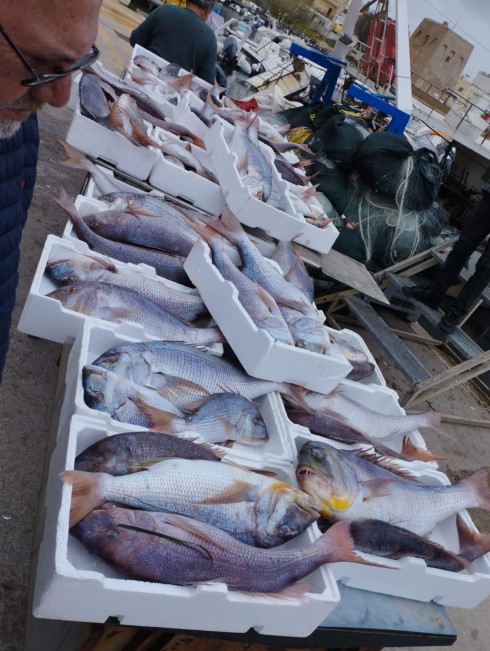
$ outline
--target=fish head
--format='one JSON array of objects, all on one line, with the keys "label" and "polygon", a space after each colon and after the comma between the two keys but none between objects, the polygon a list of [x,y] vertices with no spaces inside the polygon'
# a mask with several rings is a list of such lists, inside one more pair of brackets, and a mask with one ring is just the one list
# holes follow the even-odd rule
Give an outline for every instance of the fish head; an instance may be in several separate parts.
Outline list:
[{"label": "fish head", "polygon": [[110,538],[116,538],[120,531],[114,518],[109,509],[96,509],[91,512],[81,520],[70,530],[72,534],[91,550],[93,550],[99,546],[101,539]]},{"label": "fish head", "polygon": [[112,209],[121,209],[125,208],[128,204],[128,199],[126,193],[116,192],[112,192],[101,196],[97,198],[102,201],[108,205]]},{"label": "fish head", "polygon": [[100,356],[94,361],[94,365],[102,367],[122,377],[131,379],[133,375],[132,371],[133,369],[133,359],[130,353],[123,350],[119,350],[115,348],[111,348]]},{"label": "fish head", "polygon": [[339,450],[325,444],[319,444],[308,442],[301,447],[298,457],[298,465],[296,471],[296,477],[301,489],[319,501],[321,505],[321,512],[324,517],[330,518],[333,512],[341,512],[349,509],[359,490],[359,485],[355,474]]},{"label": "fish head", "polygon": [[259,445],[264,443],[269,439],[266,425],[259,410],[251,401],[244,397],[236,394],[227,394],[224,399],[229,405],[229,409],[226,413],[230,415],[230,419],[233,423],[235,431],[235,440],[249,445]]},{"label": "fish head", "polygon": [[320,504],[311,496],[285,483],[278,481],[268,485],[262,492],[254,507],[256,522],[256,545],[266,547],[275,546],[298,535],[320,516]]},{"label": "fish head", "polygon": [[106,369],[96,366],[84,366],[82,373],[82,381],[84,389],[84,396],[86,404],[91,408],[98,410],[113,412],[127,401],[127,393],[124,389],[124,386],[119,377]]},{"label": "fish head", "polygon": [[80,275],[80,267],[75,260],[69,259],[62,259],[49,262],[48,263],[46,268],[50,276],[57,282],[63,284],[83,279],[85,275]]},{"label": "fish head", "polygon": [[47,296],[61,302],[64,307],[71,310],[86,314],[90,314],[94,309],[97,303],[97,293],[94,287],[87,283],[80,283],[72,282],[49,293]]}]

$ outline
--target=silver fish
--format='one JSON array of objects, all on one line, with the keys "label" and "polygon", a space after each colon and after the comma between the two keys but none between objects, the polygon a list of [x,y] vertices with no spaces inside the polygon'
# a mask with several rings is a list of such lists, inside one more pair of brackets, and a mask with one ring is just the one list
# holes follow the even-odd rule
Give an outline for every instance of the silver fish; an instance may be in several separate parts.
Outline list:
[{"label": "silver fish", "polygon": [[309,274],[303,261],[294,248],[293,243],[289,240],[279,240],[271,259],[278,263],[284,274],[285,279],[296,287],[301,293],[305,295],[309,303],[312,303],[314,299],[314,286],[313,279]]},{"label": "silver fish", "polygon": [[73,485],[70,526],[75,524],[91,511],[108,501],[112,501],[150,511],[164,511],[188,516],[216,526],[243,542],[263,547],[276,546],[299,534],[318,517],[318,503],[308,495],[288,484],[238,467],[212,461],[171,458],[149,466],[146,472],[115,477],[104,473],[85,473],[78,471],[65,471],[61,477],[65,483]]},{"label": "silver fish", "polygon": [[173,434],[177,434],[185,432],[195,432],[201,436],[205,442],[210,444],[224,442],[228,440],[250,445],[259,445],[265,443],[268,439],[267,427],[258,409],[252,402],[240,395],[229,393],[220,393],[209,396],[193,411],[188,412],[182,417],[154,409],[145,409],[145,414],[151,419],[151,428]]},{"label": "silver fish", "polygon": [[287,394],[295,391],[285,383],[267,381],[251,377],[240,368],[226,360],[207,353],[193,346],[165,341],[125,344],[111,348],[96,359],[92,364],[104,367],[138,384],[156,389],[178,407],[184,407],[201,400],[211,394],[229,392],[241,395],[251,400],[267,393],[277,391]]},{"label": "silver fish", "polygon": [[109,126],[109,119],[110,109],[109,104],[97,78],[95,75],[84,73],[79,81],[79,88],[80,106],[83,114],[87,115],[96,121],[106,126]]},{"label": "silver fish", "polygon": [[89,407],[95,410],[110,414],[111,418],[118,421],[147,428],[152,427],[152,420],[146,413],[146,407],[152,407],[179,417],[183,416],[182,412],[169,401],[164,398],[155,390],[140,386],[101,367],[88,365],[83,368],[82,375],[82,381],[84,389],[84,400]]},{"label": "silver fish", "polygon": [[95,281],[123,287],[137,293],[178,318],[190,322],[207,313],[206,305],[197,294],[182,291],[166,284],[148,275],[133,272],[127,269],[118,269],[111,263],[93,258],[89,256],[70,252],[70,258],[49,261],[46,269],[48,273],[57,283],[64,284],[76,281]]},{"label": "silver fish", "polygon": [[366,353],[348,344],[335,334],[331,334],[331,352],[337,351],[348,360],[352,367],[352,371],[348,374],[347,378],[356,381],[367,378],[373,373],[375,366],[369,359]]},{"label": "silver fish", "polygon": [[90,229],[79,215],[74,203],[65,191],[61,189],[60,196],[54,200],[65,210],[72,220],[74,229],[78,237],[87,243],[92,250],[124,262],[143,263],[154,267],[157,273],[180,284],[188,285],[190,282],[183,268],[183,262],[180,258],[161,251],[141,247],[124,243],[113,242],[99,236]]},{"label": "silver fish", "polygon": [[240,115],[234,118],[235,129],[230,144],[230,150],[234,152],[237,157],[237,169],[250,193],[254,197],[265,202],[268,200],[272,190],[272,171],[264,155],[260,149],[257,138],[257,131],[255,126],[253,127],[248,116]]},{"label": "silver fish", "polygon": [[337,523],[310,546],[296,549],[259,549],[242,543],[215,527],[180,515],[137,511],[108,506],[91,513],[72,529],[71,533],[85,545],[90,553],[98,556],[133,579],[181,585],[190,585],[200,582],[218,581],[225,582],[229,589],[271,594],[279,598],[301,598],[309,589],[309,584],[295,583],[325,563],[348,561],[374,565],[356,554],[349,531],[349,523]]},{"label": "silver fish", "polygon": [[402,527],[422,536],[429,534],[438,523],[466,508],[482,508],[490,511],[490,468],[482,468],[454,485],[446,486],[425,485],[403,477],[357,454],[334,448],[326,444],[308,442],[302,446],[298,456],[297,477],[299,485],[322,503],[322,516],[335,520],[379,519]]},{"label": "silver fish", "polygon": [[140,431],[136,432],[126,432],[105,437],[90,446],[77,455],[75,462],[75,470],[90,472],[104,472],[116,476],[129,474],[144,470],[147,466],[166,458],[173,457],[192,459],[205,459],[218,462],[222,459],[213,451],[212,446],[183,439],[173,435],[151,431]]},{"label": "silver fish", "polygon": [[92,281],[81,281],[66,285],[51,292],[47,296],[60,301],[65,308],[98,318],[114,322],[124,322],[128,321],[141,325],[147,334],[173,341],[182,341],[199,345],[206,345],[224,341],[223,335],[217,327],[205,328],[199,328],[191,327],[145,298],[126,288]]}]

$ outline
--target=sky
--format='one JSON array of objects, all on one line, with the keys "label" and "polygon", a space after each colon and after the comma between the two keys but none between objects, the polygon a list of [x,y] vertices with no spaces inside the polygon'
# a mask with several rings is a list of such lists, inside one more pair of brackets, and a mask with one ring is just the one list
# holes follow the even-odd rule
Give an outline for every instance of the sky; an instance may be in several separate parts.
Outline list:
[{"label": "sky", "polygon": [[[473,52],[463,72],[473,78],[478,71],[490,72],[490,41],[489,37],[490,31],[490,0],[406,0],[407,4],[410,34],[413,33],[423,18],[430,18],[439,22],[448,22],[451,29],[474,46]],[[391,0],[390,5],[394,6],[395,0]]]}]

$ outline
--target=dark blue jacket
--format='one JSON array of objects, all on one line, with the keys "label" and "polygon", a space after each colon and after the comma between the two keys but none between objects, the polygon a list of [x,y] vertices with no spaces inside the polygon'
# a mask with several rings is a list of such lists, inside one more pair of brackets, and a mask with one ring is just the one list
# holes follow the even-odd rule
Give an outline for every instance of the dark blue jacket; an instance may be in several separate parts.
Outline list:
[{"label": "dark blue jacket", "polygon": [[15,302],[15,293],[18,282],[19,247],[28,209],[31,202],[36,175],[39,140],[37,118],[35,114],[23,123],[17,133],[10,138],[0,140],[0,382],[4,366],[8,347],[12,313]]}]

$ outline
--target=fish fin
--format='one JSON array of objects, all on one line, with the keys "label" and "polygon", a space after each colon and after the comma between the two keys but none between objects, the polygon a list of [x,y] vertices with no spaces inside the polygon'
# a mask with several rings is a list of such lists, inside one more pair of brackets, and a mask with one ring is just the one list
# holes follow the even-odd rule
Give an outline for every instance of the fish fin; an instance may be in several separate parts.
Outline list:
[{"label": "fish fin", "polygon": [[155,464],[165,460],[173,457],[169,457],[163,456],[161,457],[147,458],[140,461],[129,466],[130,470],[134,471],[139,470],[146,470],[151,466]]},{"label": "fish fin", "polygon": [[246,501],[250,502],[255,500],[257,496],[257,486],[248,482],[240,480],[235,480],[231,485],[220,493],[215,494],[213,497],[206,498],[198,502],[200,504],[228,504]]},{"label": "fish fin", "polygon": [[256,282],[254,281],[257,293],[259,297],[267,307],[271,313],[277,313],[278,307],[276,302],[269,292]]},{"label": "fish fin", "polygon": [[461,556],[470,562],[489,552],[490,552],[490,533],[481,533],[476,530],[470,528],[463,519],[460,514],[456,514],[456,523],[460,547],[459,554]]},{"label": "fish fin", "polygon": [[[350,453],[367,460],[387,470],[388,470],[399,478],[407,480],[418,481],[416,477],[414,477],[408,469],[402,468],[398,465],[394,463],[388,458],[385,457],[384,454],[380,454],[371,450],[360,449],[356,450],[352,450]],[[375,447],[376,443],[373,444]]]},{"label": "fish fin", "polygon": [[121,322],[122,321],[131,321],[134,317],[134,310],[126,307],[110,307],[100,307],[98,310],[98,314],[99,318],[111,321]]},{"label": "fish fin", "polygon": [[314,543],[315,546],[326,546],[326,557],[325,562],[351,562],[385,568],[394,569],[394,567],[380,564],[370,561],[364,558],[356,552],[354,539],[351,532],[351,523],[348,519],[336,523],[332,526],[318,539]]},{"label": "fish fin", "polygon": [[175,90],[179,92],[183,92],[184,91],[189,90],[194,76],[192,72],[187,74],[178,76],[173,80],[169,82],[169,79],[165,80],[165,83],[170,86]]},{"label": "fish fin", "polygon": [[458,482],[458,485],[469,486],[476,497],[476,501],[473,507],[481,508],[487,511],[490,511],[490,467],[483,467]]},{"label": "fish fin", "polygon": [[69,470],[60,474],[60,478],[64,483],[72,486],[72,495],[69,526],[72,527],[93,510],[105,503],[105,498],[98,489],[98,482],[103,473],[97,473]]},{"label": "fish fin", "polygon": [[410,440],[409,436],[405,435],[403,439],[403,444],[401,453],[403,457],[407,460],[432,461],[442,460],[442,459],[446,458],[438,455],[431,452],[427,449],[417,446]]},{"label": "fish fin", "polygon": [[309,405],[305,397],[309,392],[302,387],[290,384],[286,384],[284,389],[281,390],[281,394],[284,400],[293,405],[293,407],[297,412],[301,413],[301,411],[311,415],[315,415],[316,411],[311,405]]},{"label": "fish fin", "polygon": [[73,200],[64,189],[62,186],[60,189],[60,193],[58,197],[52,197],[55,202],[68,214],[73,221],[80,220],[80,216]]},{"label": "fish fin", "polygon": [[[174,398],[180,395],[191,395],[197,392],[206,394],[205,396],[195,401],[200,405],[205,398],[206,397],[212,394],[202,386],[197,383],[187,379],[176,376],[168,375],[166,373],[167,384],[157,391],[159,394],[171,402],[173,402],[172,397]],[[191,410],[190,403],[186,403],[186,409]],[[179,389],[178,393],[174,390],[177,388]]]},{"label": "fish fin", "polygon": [[362,500],[366,501],[373,498],[386,496],[390,494],[390,487],[394,480],[390,479],[372,479],[360,483],[362,487],[364,495]]},{"label": "fish fin", "polygon": [[284,276],[285,280],[289,281],[290,283],[292,275],[298,265],[302,262],[300,256],[297,254],[295,254],[295,258],[286,274]]},{"label": "fish fin", "polygon": [[147,403],[139,396],[132,398],[132,400],[140,412],[141,412],[148,418],[152,430],[163,433],[175,433],[176,429],[175,427],[178,417],[171,413],[152,406]]},{"label": "fish fin", "polygon": [[60,139],[59,142],[62,146],[68,156],[66,160],[62,162],[62,165],[76,169],[80,169],[92,174],[93,177],[93,172],[95,165],[84,155],[78,150],[70,145],[66,142]]},{"label": "fish fin", "polygon": [[236,440],[236,436],[237,432],[236,429],[230,421],[226,417],[222,416],[217,416],[217,420],[221,424],[226,436],[224,440]]},{"label": "fish fin", "polygon": [[228,465],[263,476],[273,478],[277,477],[277,473],[273,471],[262,469],[251,468],[247,466],[237,462],[235,462],[229,459],[225,459],[224,462]]},{"label": "fish fin", "polygon": [[205,543],[212,543],[213,547],[218,547],[225,551],[229,551],[225,543],[222,544],[219,539],[216,539],[209,533],[206,525],[203,526],[203,523],[194,519],[174,513],[166,513],[161,516],[168,524],[194,535]]},{"label": "fish fin", "polygon": [[303,200],[313,197],[316,194],[318,186],[313,185],[310,187],[305,189],[301,195],[300,195]]},{"label": "fish fin", "polygon": [[454,438],[442,427],[442,416],[439,412],[435,411],[429,411],[419,415],[424,416],[425,423],[421,424],[421,427],[425,427],[434,431],[454,441]]},{"label": "fish fin", "polygon": [[314,159],[309,159],[305,158],[295,163],[293,163],[293,167],[303,169],[307,167],[312,165],[314,163]]},{"label": "fish fin", "polygon": [[236,166],[237,170],[240,175],[241,176],[247,173],[248,169],[249,157],[249,155],[247,150],[245,150],[243,156],[239,159],[237,158]]}]

